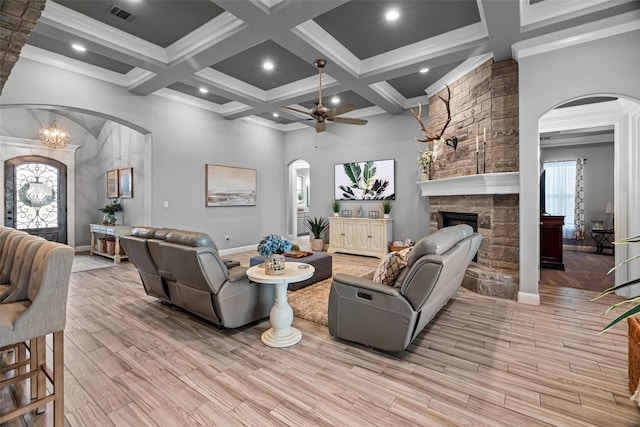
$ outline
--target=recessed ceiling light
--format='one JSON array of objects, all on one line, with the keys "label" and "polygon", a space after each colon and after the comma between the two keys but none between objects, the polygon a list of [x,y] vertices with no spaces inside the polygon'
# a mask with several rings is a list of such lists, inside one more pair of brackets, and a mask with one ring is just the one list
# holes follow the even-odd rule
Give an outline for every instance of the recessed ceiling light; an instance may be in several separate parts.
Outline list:
[{"label": "recessed ceiling light", "polygon": [[209,93],[208,92],[208,90],[206,88],[202,87],[200,89],[199,87],[199,92],[203,94]]},{"label": "recessed ceiling light", "polygon": [[399,14],[398,10],[394,9],[391,9],[386,13],[385,17],[387,21],[394,21],[398,19],[399,18]]},{"label": "recessed ceiling light", "polygon": [[271,70],[275,67],[274,66],[273,62],[269,61],[265,61],[263,64],[263,68],[266,70]]},{"label": "recessed ceiling light", "polygon": [[429,70],[429,68],[423,68],[418,71],[423,74],[428,72]]},{"label": "recessed ceiling light", "polygon": [[77,51],[81,52],[85,52],[86,50],[87,49],[83,46],[79,44],[72,44],[72,48]]},{"label": "recessed ceiling light", "polygon": [[274,118],[280,117],[279,116],[279,114],[278,113],[274,113],[272,114]]},{"label": "recessed ceiling light", "polygon": [[334,105],[339,103],[340,102],[340,98],[337,96],[335,96],[331,98],[332,105],[333,103]]}]

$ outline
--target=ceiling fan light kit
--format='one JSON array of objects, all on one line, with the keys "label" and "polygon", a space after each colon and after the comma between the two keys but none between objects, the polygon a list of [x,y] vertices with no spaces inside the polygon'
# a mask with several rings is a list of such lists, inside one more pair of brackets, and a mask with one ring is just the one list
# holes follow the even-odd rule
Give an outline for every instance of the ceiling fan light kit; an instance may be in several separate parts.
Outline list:
[{"label": "ceiling fan light kit", "polygon": [[354,110],[356,108],[353,104],[348,104],[333,108],[328,108],[323,106],[322,95],[322,78],[323,70],[327,63],[327,61],[323,59],[319,59],[314,62],[314,65],[319,69],[319,78],[318,101],[317,105],[309,111],[305,111],[290,107],[285,106],[286,109],[309,116],[316,121],[315,129],[317,133],[324,132],[326,129],[326,123],[331,122],[356,125],[365,125],[368,121],[363,119],[342,117],[336,117],[338,116]]}]

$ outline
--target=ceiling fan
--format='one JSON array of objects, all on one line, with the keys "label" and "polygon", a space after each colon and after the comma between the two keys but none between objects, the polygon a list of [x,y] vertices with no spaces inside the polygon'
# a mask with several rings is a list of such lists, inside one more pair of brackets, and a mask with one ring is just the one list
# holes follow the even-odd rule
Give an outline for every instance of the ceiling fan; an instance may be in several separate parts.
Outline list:
[{"label": "ceiling fan", "polygon": [[367,120],[355,118],[337,117],[338,116],[353,110],[356,108],[354,105],[350,104],[334,108],[328,108],[323,106],[322,99],[322,73],[327,61],[323,59],[317,59],[314,64],[319,70],[319,93],[317,106],[308,111],[304,111],[294,108],[285,106],[286,109],[310,116],[316,121],[315,129],[318,133],[326,130],[326,123],[330,122],[359,125],[365,125]]}]

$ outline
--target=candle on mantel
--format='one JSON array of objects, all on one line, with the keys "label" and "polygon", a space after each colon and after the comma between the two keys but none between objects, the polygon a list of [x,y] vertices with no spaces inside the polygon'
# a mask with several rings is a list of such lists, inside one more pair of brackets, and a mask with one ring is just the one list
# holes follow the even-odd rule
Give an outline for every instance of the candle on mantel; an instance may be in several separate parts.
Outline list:
[{"label": "candle on mantel", "polygon": [[476,137],[476,154],[479,150],[479,138],[477,134]]},{"label": "candle on mantel", "polygon": [[486,128],[484,128],[483,131],[483,142],[486,143]]}]

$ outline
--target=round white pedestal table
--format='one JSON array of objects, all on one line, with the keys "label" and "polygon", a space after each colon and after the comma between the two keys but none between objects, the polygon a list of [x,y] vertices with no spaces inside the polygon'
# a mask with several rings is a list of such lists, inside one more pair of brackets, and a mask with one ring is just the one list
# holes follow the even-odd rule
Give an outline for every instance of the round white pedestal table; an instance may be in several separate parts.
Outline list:
[{"label": "round white pedestal table", "polygon": [[266,275],[264,265],[259,265],[252,267],[247,270],[247,275],[252,281],[265,284],[273,284],[275,287],[275,298],[274,305],[270,312],[270,320],[272,327],[263,333],[261,337],[262,342],[267,346],[280,348],[293,346],[301,340],[303,334],[297,329],[292,327],[293,319],[293,311],[287,300],[287,288],[289,283],[302,281],[312,277],[315,271],[314,267],[308,264],[287,261],[285,264],[285,270],[283,274],[279,275]]}]

